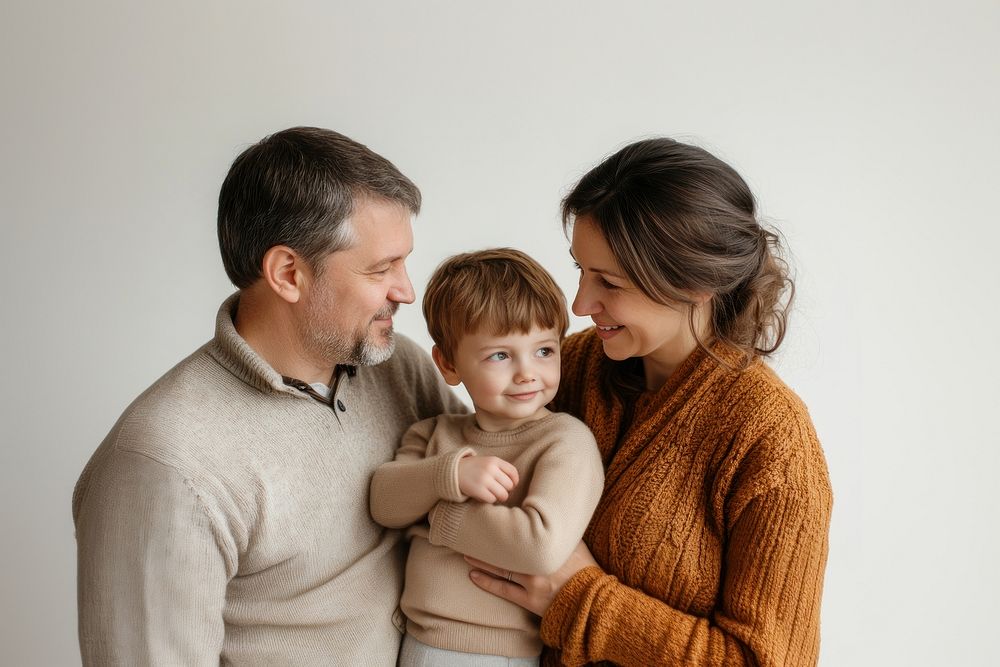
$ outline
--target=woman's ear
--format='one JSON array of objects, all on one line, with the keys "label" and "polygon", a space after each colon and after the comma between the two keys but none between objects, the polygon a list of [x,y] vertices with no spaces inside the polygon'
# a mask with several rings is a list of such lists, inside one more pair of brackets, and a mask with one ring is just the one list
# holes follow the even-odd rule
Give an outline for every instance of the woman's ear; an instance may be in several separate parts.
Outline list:
[{"label": "woman's ear", "polygon": [[432,348],[432,357],[444,380],[451,386],[456,386],[461,383],[461,379],[455,367],[445,356],[440,348],[436,344]]},{"label": "woman's ear", "polygon": [[712,292],[701,291],[691,293],[691,297],[695,306],[703,306],[711,302],[714,296]]},{"label": "woman's ear", "polygon": [[308,275],[303,271],[305,264],[302,258],[292,249],[283,245],[278,245],[270,248],[265,254],[262,261],[262,276],[268,285],[280,298],[289,303],[297,303],[301,297]]}]

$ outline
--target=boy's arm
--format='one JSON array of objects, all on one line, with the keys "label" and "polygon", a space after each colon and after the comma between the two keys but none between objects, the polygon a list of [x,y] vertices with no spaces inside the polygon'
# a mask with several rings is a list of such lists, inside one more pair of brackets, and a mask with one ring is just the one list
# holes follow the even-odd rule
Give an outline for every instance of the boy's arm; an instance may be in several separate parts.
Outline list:
[{"label": "boy's arm", "polygon": [[583,424],[574,420],[559,430],[558,438],[537,461],[526,497],[519,507],[477,503],[438,502],[430,515],[430,542],[516,572],[531,574],[547,574],[560,567],[580,540],[603,491],[603,467],[593,435]]},{"label": "boy's arm", "polygon": [[475,453],[468,447],[428,457],[426,453],[438,419],[432,418],[414,424],[404,435],[393,461],[383,464],[376,469],[370,487],[370,511],[373,519],[379,524],[389,528],[402,528],[410,526],[426,515],[437,502],[444,500],[461,503],[468,499],[459,489],[457,471],[459,458]]}]

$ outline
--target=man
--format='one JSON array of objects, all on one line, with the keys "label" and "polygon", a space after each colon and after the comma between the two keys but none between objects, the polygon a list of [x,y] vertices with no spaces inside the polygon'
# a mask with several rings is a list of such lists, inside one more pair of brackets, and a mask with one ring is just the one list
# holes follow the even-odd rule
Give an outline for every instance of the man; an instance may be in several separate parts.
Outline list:
[{"label": "man", "polygon": [[392,318],[399,304],[415,299],[403,262],[412,249],[411,218],[420,207],[420,191],[387,160],[339,133],[315,128],[292,128],[266,138],[237,157],[220,191],[218,226],[220,246],[227,274],[239,289],[218,311],[215,337],[157,381],[127,409],[86,466],[72,497],[78,549],[79,630],[83,663],[104,665],[333,664],[394,665],[403,621],[396,609],[403,579],[399,535],[375,525],[367,511],[368,484],[374,468],[392,458],[401,435],[413,422],[439,413],[465,410],[444,386],[428,356],[411,341],[393,333]]}]

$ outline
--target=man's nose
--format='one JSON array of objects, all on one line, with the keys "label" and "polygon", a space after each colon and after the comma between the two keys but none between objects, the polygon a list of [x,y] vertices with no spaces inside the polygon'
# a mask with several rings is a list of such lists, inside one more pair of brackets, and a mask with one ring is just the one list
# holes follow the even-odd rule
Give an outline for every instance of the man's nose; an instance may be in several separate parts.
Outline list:
[{"label": "man's nose", "polygon": [[397,303],[410,304],[415,301],[415,293],[404,264],[401,270],[400,275],[390,290],[388,296],[390,300]]}]

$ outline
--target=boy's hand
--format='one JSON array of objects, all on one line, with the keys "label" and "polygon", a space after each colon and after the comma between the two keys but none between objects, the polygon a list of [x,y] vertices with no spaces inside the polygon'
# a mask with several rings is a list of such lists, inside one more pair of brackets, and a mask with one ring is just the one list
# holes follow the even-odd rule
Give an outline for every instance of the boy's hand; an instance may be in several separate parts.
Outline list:
[{"label": "boy's hand", "polygon": [[474,456],[463,457],[458,464],[459,488],[462,494],[486,503],[502,502],[507,500],[510,491],[517,485],[519,478],[517,470],[513,464],[494,456]]}]

